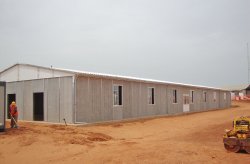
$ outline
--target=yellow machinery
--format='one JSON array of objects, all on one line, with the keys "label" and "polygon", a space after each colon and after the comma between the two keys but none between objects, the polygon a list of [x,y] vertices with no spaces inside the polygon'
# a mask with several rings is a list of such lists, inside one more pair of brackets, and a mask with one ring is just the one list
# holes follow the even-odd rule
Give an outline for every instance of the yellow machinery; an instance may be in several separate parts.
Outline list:
[{"label": "yellow machinery", "polygon": [[250,153],[250,117],[245,117],[244,116],[234,119],[233,124],[233,130],[226,130],[226,132],[224,136],[223,137],[224,147],[229,151],[233,152],[237,152],[241,150],[245,150],[248,153]]}]

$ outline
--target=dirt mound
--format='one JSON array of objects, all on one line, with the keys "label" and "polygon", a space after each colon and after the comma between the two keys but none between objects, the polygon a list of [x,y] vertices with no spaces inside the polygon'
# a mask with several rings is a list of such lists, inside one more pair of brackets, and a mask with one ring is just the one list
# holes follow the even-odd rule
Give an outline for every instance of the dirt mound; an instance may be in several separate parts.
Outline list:
[{"label": "dirt mound", "polygon": [[105,142],[113,139],[112,138],[112,137],[105,134],[99,133],[90,132],[86,133],[81,133],[75,134],[70,138],[65,138],[67,137],[61,138],[57,138],[57,141],[61,140],[61,141],[65,140],[65,143],[72,144],[86,145],[88,146],[93,143],[96,142]]},{"label": "dirt mound", "polygon": [[86,145],[93,143],[91,142],[84,137],[76,136],[74,136],[74,137],[68,140],[67,143],[71,144]]},{"label": "dirt mound", "polygon": [[90,132],[88,134],[89,136],[87,138],[88,140],[93,141],[100,141],[98,142],[108,141],[112,139],[113,138],[105,134],[100,133],[96,133]]}]

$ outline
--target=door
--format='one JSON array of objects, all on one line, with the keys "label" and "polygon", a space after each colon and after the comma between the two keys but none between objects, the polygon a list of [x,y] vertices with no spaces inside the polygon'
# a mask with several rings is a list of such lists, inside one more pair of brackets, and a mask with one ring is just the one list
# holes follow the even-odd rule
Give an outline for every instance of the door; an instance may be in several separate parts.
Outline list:
[{"label": "door", "polygon": [[189,94],[183,94],[183,112],[189,112],[190,110],[189,96]]},{"label": "door", "polygon": [[8,103],[7,105],[7,109],[6,109],[8,114],[6,115],[8,115],[8,119],[10,119],[9,108],[10,104],[14,101],[16,102],[16,94],[8,94],[8,98],[7,96],[8,100],[7,104]]},{"label": "door", "polygon": [[43,92],[39,92],[41,93],[33,93],[33,120],[36,121],[44,121],[44,96]]}]

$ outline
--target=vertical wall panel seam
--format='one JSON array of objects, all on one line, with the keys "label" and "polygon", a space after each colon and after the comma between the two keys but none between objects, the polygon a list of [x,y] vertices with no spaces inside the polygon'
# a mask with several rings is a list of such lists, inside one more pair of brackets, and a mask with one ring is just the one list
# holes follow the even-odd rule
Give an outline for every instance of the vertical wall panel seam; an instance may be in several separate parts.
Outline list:
[{"label": "vertical wall panel seam", "polygon": [[113,91],[114,93],[113,89],[114,81],[112,79],[112,87],[111,85],[112,93],[111,95],[112,99],[112,120],[114,120],[114,95]]},{"label": "vertical wall panel seam", "polygon": [[23,110],[22,108],[23,112],[23,121],[25,117],[25,112],[24,105],[25,107],[24,98],[25,94],[24,96],[24,90],[25,86],[24,85],[24,80],[22,83],[23,88],[22,86],[22,93],[23,99],[22,97],[23,104],[22,102],[23,106],[22,104]]},{"label": "vertical wall panel seam", "polygon": [[43,79],[43,111],[44,115],[43,118],[44,116],[43,120],[45,120],[45,110],[44,112],[45,103],[44,105],[45,101],[44,102],[45,98],[44,100],[45,90],[45,79]]},{"label": "vertical wall panel seam", "polygon": [[77,75],[76,75],[72,77],[72,81],[73,83],[72,88],[73,88],[72,92],[73,92],[72,96],[73,102],[72,100],[73,105],[72,114],[74,113],[75,118],[74,116],[74,120],[71,121],[74,123],[78,122],[77,121],[76,116],[77,109],[76,108],[77,104],[76,106],[76,91],[77,93],[76,87]]},{"label": "vertical wall panel seam", "polygon": [[101,93],[100,94],[101,98],[100,105],[100,109],[101,111],[100,112],[102,120],[104,120],[104,112],[102,111],[104,108],[102,105],[103,101],[103,97],[102,92],[103,94],[102,86],[103,88],[102,83],[102,77],[101,79]]},{"label": "vertical wall panel seam", "polygon": [[[92,100],[90,103],[90,87],[89,89],[90,84],[89,83],[90,79],[88,76],[88,80],[87,84],[88,82],[87,86],[88,84],[87,90],[87,94],[88,92],[87,97],[87,101],[89,104],[88,103],[88,107],[90,110],[92,112],[93,112],[92,105],[93,107],[92,102],[93,104]],[[89,120],[89,118],[85,118],[87,119],[85,121]],[[81,110],[84,110],[84,107],[82,107],[83,109]],[[88,110],[86,110],[86,111],[90,111]],[[89,115],[86,116],[89,117]],[[91,102],[91,106],[90,105]],[[89,108],[91,107],[91,109]],[[88,114],[89,114],[89,113],[88,112]],[[90,115],[91,115],[91,114],[90,113]]]},{"label": "vertical wall panel seam", "polygon": [[[142,108],[142,101],[141,88],[141,81],[139,84],[139,102],[136,103],[139,103],[139,109],[137,111],[137,116],[141,117],[140,116],[140,115]],[[144,111],[143,112],[144,114]]]},{"label": "vertical wall panel seam", "polygon": [[49,111],[48,106],[49,102],[48,104],[48,94],[49,96],[48,89],[48,79],[46,80],[47,82],[47,87],[46,91],[47,97],[47,121],[50,121],[48,119],[49,115]]},{"label": "vertical wall panel seam", "polygon": [[60,117],[61,111],[61,103],[60,105],[61,99],[60,101],[61,97],[61,79],[59,76],[58,81],[59,85],[58,83],[59,87],[58,90],[59,88],[58,95],[59,93],[58,98],[59,96],[58,100],[59,98],[59,104],[58,102],[59,108],[58,106],[59,110],[59,124],[61,121],[61,115]]}]

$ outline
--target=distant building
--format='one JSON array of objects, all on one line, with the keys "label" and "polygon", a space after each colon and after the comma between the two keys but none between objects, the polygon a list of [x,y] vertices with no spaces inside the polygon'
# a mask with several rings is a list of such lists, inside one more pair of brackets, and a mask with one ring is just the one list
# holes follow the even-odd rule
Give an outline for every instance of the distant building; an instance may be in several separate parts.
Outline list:
[{"label": "distant building", "polygon": [[243,85],[245,84],[241,85],[233,86],[226,87],[224,88],[230,91],[231,93],[231,99],[233,100],[246,99],[250,99],[250,85],[248,84]]},{"label": "distant building", "polygon": [[138,78],[87,72],[62,69],[25,64],[16,64],[0,72],[0,81],[6,81],[6,93],[7,107],[12,101],[16,101],[19,111],[19,119],[32,121],[63,122],[65,120],[70,123],[90,123],[117,120],[136,118],[149,117],[159,115],[170,115],[179,113],[205,111],[212,109],[230,108],[231,102],[230,92],[224,89],[177,83]]}]

